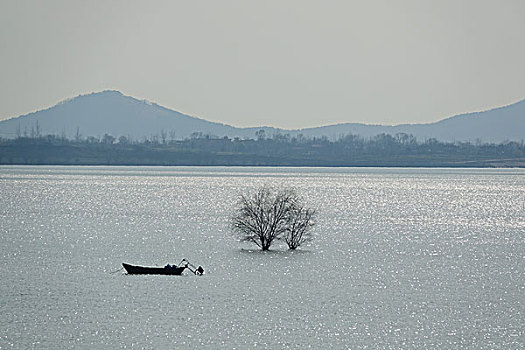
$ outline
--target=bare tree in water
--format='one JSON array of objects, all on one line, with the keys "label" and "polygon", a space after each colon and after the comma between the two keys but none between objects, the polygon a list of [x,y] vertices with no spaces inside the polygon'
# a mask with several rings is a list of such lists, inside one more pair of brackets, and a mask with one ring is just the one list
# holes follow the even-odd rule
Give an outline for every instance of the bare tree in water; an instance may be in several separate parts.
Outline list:
[{"label": "bare tree in water", "polygon": [[312,240],[313,236],[311,232],[311,229],[315,224],[313,220],[316,212],[315,209],[307,208],[299,202],[295,201],[289,211],[287,217],[286,228],[284,235],[284,241],[288,244],[289,249],[294,250],[303,244]]},{"label": "bare tree in water", "polygon": [[274,241],[284,235],[287,243],[290,249],[295,249],[303,243],[312,238],[307,234],[313,224],[311,220],[315,212],[314,210],[306,208],[300,203],[300,200],[295,191],[287,189],[285,190],[276,190],[266,187],[261,187],[252,196],[241,195],[236,212],[232,220],[232,224],[233,230],[239,234],[242,241],[246,241],[254,243],[263,250],[268,250]]}]

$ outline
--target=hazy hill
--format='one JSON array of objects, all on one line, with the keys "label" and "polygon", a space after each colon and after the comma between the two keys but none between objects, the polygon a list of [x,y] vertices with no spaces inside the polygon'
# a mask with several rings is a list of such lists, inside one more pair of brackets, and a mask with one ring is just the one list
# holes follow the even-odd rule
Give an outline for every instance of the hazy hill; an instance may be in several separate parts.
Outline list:
[{"label": "hazy hill", "polygon": [[124,95],[117,91],[104,91],[75,97],[60,103],[50,108],[0,122],[0,135],[4,137],[16,136],[19,129],[21,134],[25,132],[29,134],[36,126],[36,121],[44,134],[52,134],[74,136],[78,130],[84,136],[101,136],[107,133],[114,136],[130,136],[136,139],[158,135],[164,130],[168,135],[171,131],[177,139],[188,137],[191,133],[200,131],[217,135],[230,135],[235,134],[235,128],[222,124],[207,121],[180,113],[149,102]]},{"label": "hazy hill", "polygon": [[465,114],[447,118],[435,123],[423,124],[407,124],[394,126],[372,125],[349,123],[297,130],[285,130],[267,127],[239,128],[223,124],[211,122],[177,112],[149,102],[124,95],[117,91],[105,91],[75,97],[50,108],[0,122],[0,137],[10,138],[35,132],[37,121],[42,134],[55,134],[73,137],[78,129],[82,136],[102,136],[107,133],[117,137],[123,135],[138,139],[160,135],[162,130],[170,138],[183,139],[195,132],[217,136],[240,137],[254,137],[257,130],[264,129],[269,137],[278,132],[294,135],[301,133],[305,136],[326,136],[333,139],[350,133],[368,137],[383,133],[393,134],[400,133],[412,134],[420,140],[434,138],[444,141],[467,141],[502,142],[507,140],[522,141],[525,137],[525,99],[511,105],[482,112]]},{"label": "hazy hill", "polygon": [[422,124],[404,124],[393,126],[371,125],[352,123],[340,124],[300,130],[306,136],[325,135],[332,138],[351,133],[360,135],[364,137],[369,137],[383,133],[390,134],[403,133],[412,134],[422,141],[426,139],[433,138],[443,141],[468,141],[475,142],[479,140],[486,142],[520,141],[525,139],[525,99],[514,104],[486,111],[453,116],[434,123]]}]

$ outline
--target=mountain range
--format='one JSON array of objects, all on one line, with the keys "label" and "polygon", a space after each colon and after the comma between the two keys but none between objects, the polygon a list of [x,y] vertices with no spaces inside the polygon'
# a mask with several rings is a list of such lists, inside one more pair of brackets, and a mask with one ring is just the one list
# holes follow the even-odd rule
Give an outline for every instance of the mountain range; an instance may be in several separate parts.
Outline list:
[{"label": "mountain range", "polygon": [[50,108],[5,120],[0,121],[0,137],[9,138],[26,135],[39,135],[53,134],[71,137],[80,134],[84,137],[91,136],[99,137],[105,134],[128,137],[138,140],[163,134],[172,139],[181,139],[190,137],[194,133],[224,137],[254,138],[258,130],[264,130],[266,136],[270,137],[277,133],[295,135],[302,134],[306,137],[326,137],[333,139],[349,134],[359,135],[366,138],[384,133],[393,135],[399,133],[411,134],[421,141],[431,138],[449,142],[460,141],[501,143],[507,141],[522,141],[525,137],[525,99],[510,105],[481,112],[463,114],[446,118],[434,123],[418,124],[405,124],[392,126],[351,123],[338,124],[312,128],[290,130],[267,127],[238,128],[233,126],[209,121],[180,113],[147,101],[124,95],[118,91],[105,91],[82,95],[64,101]]}]

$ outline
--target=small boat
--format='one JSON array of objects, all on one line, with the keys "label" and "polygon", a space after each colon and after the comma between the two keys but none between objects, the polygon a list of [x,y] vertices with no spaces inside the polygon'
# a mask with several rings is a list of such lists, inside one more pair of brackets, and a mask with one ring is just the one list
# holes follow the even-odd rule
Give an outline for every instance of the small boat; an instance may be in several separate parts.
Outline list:
[{"label": "small boat", "polygon": [[196,275],[201,275],[204,273],[204,269],[200,265],[198,268],[185,259],[184,259],[177,265],[172,265],[168,264],[163,267],[148,267],[132,265],[126,263],[122,263],[123,266],[127,273],[128,274],[144,274],[167,275],[181,275],[186,268]]}]

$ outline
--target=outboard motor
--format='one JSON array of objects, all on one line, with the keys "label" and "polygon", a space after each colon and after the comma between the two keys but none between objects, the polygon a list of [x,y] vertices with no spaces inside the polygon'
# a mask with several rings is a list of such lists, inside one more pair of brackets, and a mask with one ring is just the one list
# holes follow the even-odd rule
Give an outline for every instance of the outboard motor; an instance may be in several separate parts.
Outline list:
[{"label": "outboard motor", "polygon": [[185,267],[187,268],[196,275],[202,275],[204,274],[204,270],[202,267],[202,266],[197,267],[189,262],[188,260],[184,259],[183,258],[180,265],[182,265],[182,263],[185,263]]}]

